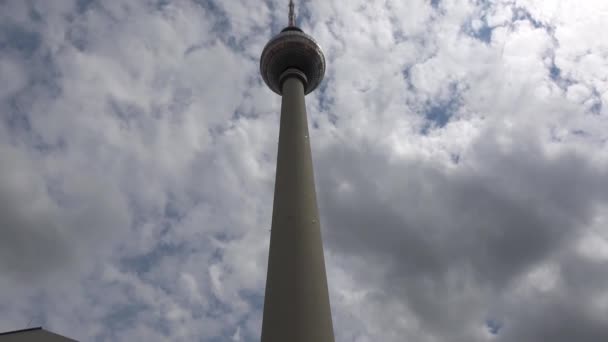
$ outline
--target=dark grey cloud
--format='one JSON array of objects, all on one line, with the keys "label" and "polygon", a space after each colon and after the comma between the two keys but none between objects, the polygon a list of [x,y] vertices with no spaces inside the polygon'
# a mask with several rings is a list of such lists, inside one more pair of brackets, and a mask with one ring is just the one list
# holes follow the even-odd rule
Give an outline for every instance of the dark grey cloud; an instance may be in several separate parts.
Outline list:
[{"label": "dark grey cloud", "polygon": [[606,261],[594,260],[571,251],[563,251],[554,261],[558,264],[559,281],[554,291],[542,293],[533,293],[527,296],[513,296],[504,308],[506,318],[504,330],[499,336],[499,341],[511,341],[515,340],[532,341],[551,339],[558,341],[568,341],[574,339],[582,341],[598,341],[604,339],[608,334],[605,323],[606,304],[605,297],[606,272],[608,265]]},{"label": "dark grey cloud", "polygon": [[[565,282],[574,282],[586,292],[601,293],[606,280],[600,270],[605,270],[606,264],[596,264],[581,257],[577,259],[583,269],[572,267],[572,260],[562,263],[562,250],[571,250],[592,221],[598,207],[605,207],[608,199],[608,190],[603,184],[607,176],[605,165],[592,163],[585,156],[570,151],[548,157],[532,137],[521,137],[519,144],[511,149],[503,149],[492,136],[486,135],[476,140],[455,166],[413,158],[394,160],[388,152],[363,141],[353,141],[341,146],[335,145],[321,152],[317,163],[320,204],[326,228],[326,243],[330,250],[362,261],[367,266],[358,268],[354,277],[376,290],[389,300],[401,301],[411,309],[430,334],[453,340],[471,340],[471,336],[465,333],[471,320],[485,321],[485,317],[473,317],[483,309],[483,301],[500,301],[499,307],[510,306],[508,294],[526,272],[545,262],[558,262]],[[573,295],[568,288],[551,294],[558,301],[535,302],[534,297],[518,304],[534,307],[526,315],[545,314],[547,318],[522,319],[518,310],[506,314],[504,330],[498,336],[505,341],[542,339],[594,341],[607,332],[599,323],[604,318],[600,313],[585,312],[585,306],[569,296]],[[576,318],[572,323],[582,329],[562,334],[567,329],[564,323]],[[385,270],[385,277],[374,278],[378,268]],[[574,304],[582,312],[574,313],[565,309]],[[478,292],[476,296],[470,297],[471,288]],[[550,310],[542,309],[547,305],[556,307]]]}]

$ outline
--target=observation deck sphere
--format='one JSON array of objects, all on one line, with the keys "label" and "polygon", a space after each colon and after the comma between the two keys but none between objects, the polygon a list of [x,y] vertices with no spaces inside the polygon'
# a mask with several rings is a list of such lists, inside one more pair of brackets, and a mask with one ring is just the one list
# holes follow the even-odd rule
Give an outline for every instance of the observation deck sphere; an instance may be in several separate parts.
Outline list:
[{"label": "observation deck sphere", "polygon": [[325,58],[320,47],[314,39],[295,26],[291,26],[284,29],[267,43],[262,53],[260,60],[260,72],[265,82],[271,90],[280,95],[281,95],[281,82],[280,78],[283,72],[290,68],[295,68],[305,74],[307,81],[304,85],[306,95],[311,92],[320,84],[324,76],[325,70]]}]

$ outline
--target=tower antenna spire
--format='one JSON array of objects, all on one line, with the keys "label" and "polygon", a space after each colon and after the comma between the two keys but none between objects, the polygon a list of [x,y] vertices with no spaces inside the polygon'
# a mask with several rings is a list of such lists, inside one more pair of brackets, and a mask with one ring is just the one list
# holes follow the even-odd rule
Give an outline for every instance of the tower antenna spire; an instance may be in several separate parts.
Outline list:
[{"label": "tower antenna spire", "polygon": [[289,22],[289,26],[296,26],[295,19],[294,5],[293,0],[290,0],[289,5],[289,18],[288,16]]}]

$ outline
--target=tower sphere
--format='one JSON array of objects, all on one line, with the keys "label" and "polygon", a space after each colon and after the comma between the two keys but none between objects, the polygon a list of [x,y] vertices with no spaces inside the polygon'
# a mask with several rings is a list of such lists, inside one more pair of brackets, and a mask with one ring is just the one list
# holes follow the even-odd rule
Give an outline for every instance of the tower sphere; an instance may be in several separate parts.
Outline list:
[{"label": "tower sphere", "polygon": [[271,90],[280,95],[281,95],[281,76],[287,69],[296,69],[302,72],[306,79],[303,79],[305,87],[305,94],[312,92],[320,83],[324,77],[325,69],[325,58],[321,48],[313,38],[303,32],[300,28],[293,26],[288,26],[268,42],[263,50],[260,61],[260,71],[265,82]]}]

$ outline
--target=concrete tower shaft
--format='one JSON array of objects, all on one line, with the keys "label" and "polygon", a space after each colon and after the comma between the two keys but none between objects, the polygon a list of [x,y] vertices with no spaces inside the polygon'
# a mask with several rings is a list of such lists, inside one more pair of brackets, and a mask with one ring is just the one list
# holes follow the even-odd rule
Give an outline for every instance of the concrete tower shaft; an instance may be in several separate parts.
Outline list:
[{"label": "concrete tower shaft", "polygon": [[293,3],[290,2],[290,25],[268,43],[261,56],[260,69],[264,80],[271,89],[282,96],[280,127],[270,245],[261,337],[261,342],[333,342],[334,338],[321,234],[319,221],[305,102],[305,94],[314,90],[321,81],[325,70],[325,60],[320,48],[313,39],[294,26]]}]

